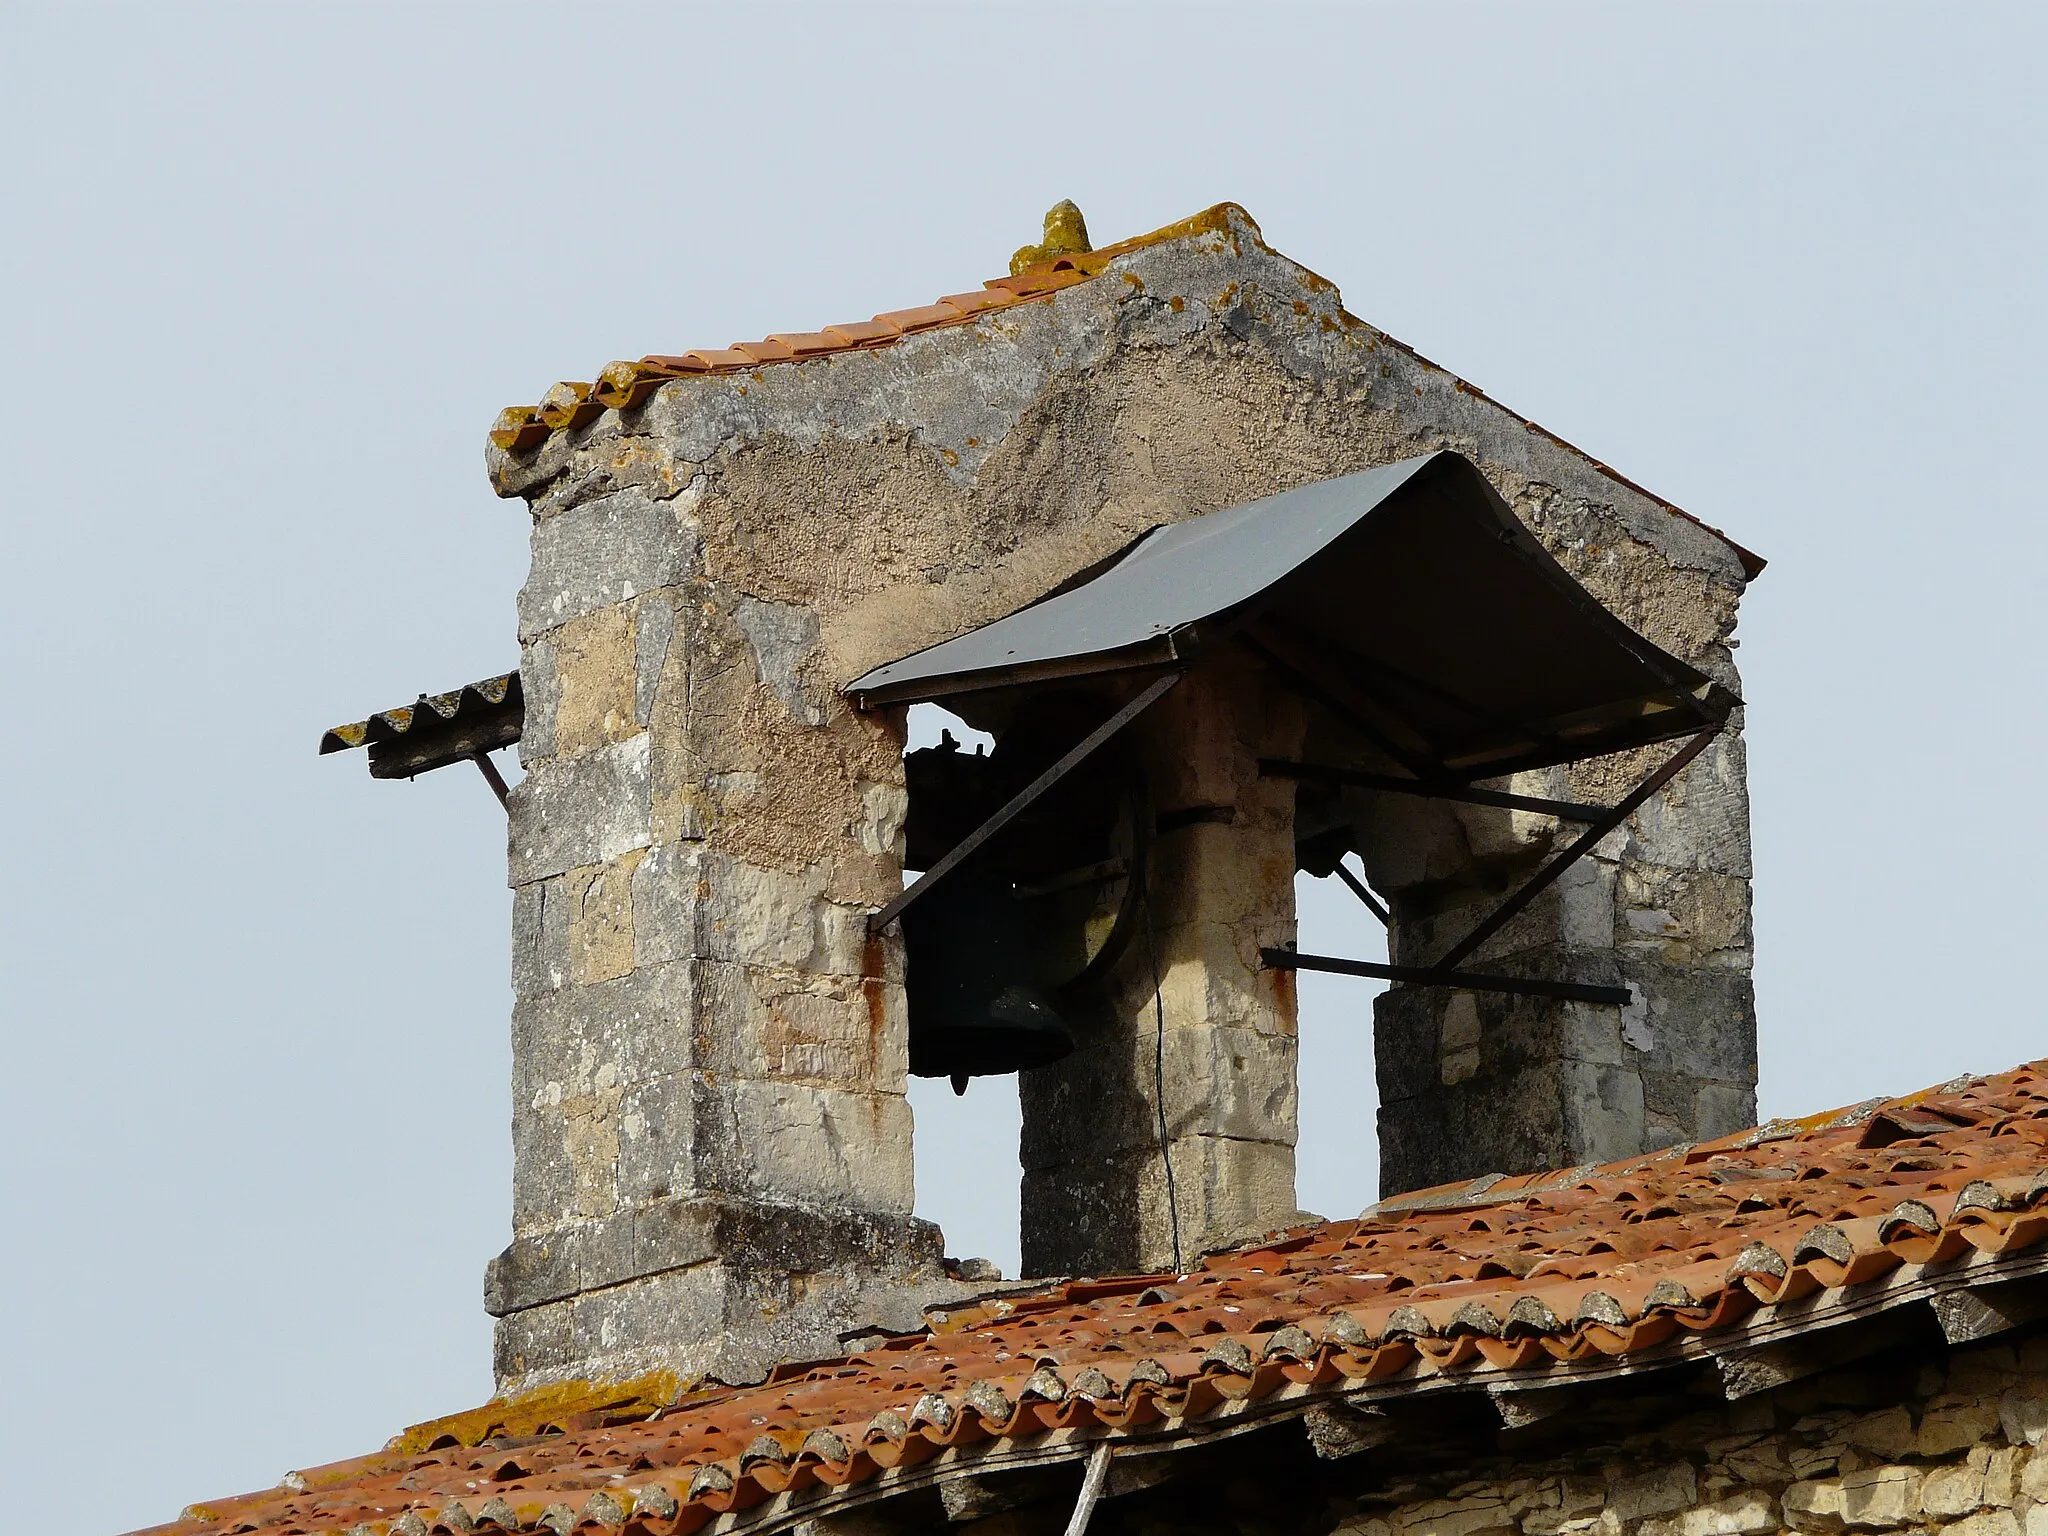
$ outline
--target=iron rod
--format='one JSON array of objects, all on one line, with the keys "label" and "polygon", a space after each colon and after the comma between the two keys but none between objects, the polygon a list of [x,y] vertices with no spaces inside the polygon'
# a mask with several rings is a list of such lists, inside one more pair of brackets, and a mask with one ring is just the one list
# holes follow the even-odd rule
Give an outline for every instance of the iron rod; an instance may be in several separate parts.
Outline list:
[{"label": "iron rod", "polygon": [[1458,989],[1544,997],[1606,1005],[1627,1005],[1633,996],[1627,988],[1580,983],[1393,965],[1269,948],[1260,950],[1263,963],[1274,969],[1303,970],[1380,979],[1408,985],[1453,987]]},{"label": "iron rod", "polygon": [[473,760],[496,795],[501,804],[509,810],[509,789],[499,772],[484,752],[474,753]]},{"label": "iron rod", "polygon": [[933,866],[870,919],[871,932],[883,930],[997,833],[1180,681],[1186,672],[1174,671],[1157,678],[941,858]]},{"label": "iron rod", "polygon": [[1334,867],[1334,871],[1363,904],[1367,906],[1384,925],[1390,925],[1391,917],[1389,908],[1377,898],[1365,883],[1351,872],[1340,859]]}]

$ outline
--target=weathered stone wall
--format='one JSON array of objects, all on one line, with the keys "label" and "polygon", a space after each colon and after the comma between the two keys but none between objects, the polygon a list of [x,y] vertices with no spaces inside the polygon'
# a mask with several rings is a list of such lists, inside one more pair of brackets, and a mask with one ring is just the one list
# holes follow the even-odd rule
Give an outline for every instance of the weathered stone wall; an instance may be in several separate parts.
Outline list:
[{"label": "weathered stone wall", "polygon": [[1833,1372],[1804,1384],[1679,1417],[1652,1430],[1553,1458],[1499,1459],[1429,1478],[1395,1479],[1358,1491],[1359,1512],[1335,1526],[1340,1536],[1478,1536],[1482,1533],[1557,1536],[1756,1536],[1777,1531],[1952,1532],[1957,1536],[2041,1536],[2048,1519],[2048,1338],[2020,1346],[1981,1347],[1914,1363]]},{"label": "weathered stone wall", "polygon": [[[899,888],[903,713],[856,714],[835,690],[867,668],[1009,611],[1157,524],[1448,445],[1475,459],[1569,569],[1647,636],[1733,686],[1728,639],[1744,573],[1729,547],[1346,315],[1330,285],[1273,253],[1234,209],[1120,257],[1106,274],[1049,298],[880,349],[679,382],[516,459],[493,450],[497,487],[531,504],[534,566],[520,606],[527,778],[512,797],[511,877],[515,892],[515,1240],[490,1277],[504,1384],[652,1366],[746,1371],[779,1353],[831,1349],[838,1328],[896,1316],[939,1277],[937,1234],[913,1219],[899,942],[865,939],[864,915]],[[1621,1153],[1748,1123],[1755,1054],[1748,999],[1747,844],[1739,739],[1731,736],[1605,849],[1607,857],[1488,949],[1642,981],[1642,1009],[1499,1011],[1423,994],[1382,1010],[1381,1075],[1391,1183]],[[1173,1056],[1166,1088],[1183,1229],[1199,1246],[1255,1234],[1292,1216],[1292,992],[1244,966],[1248,930],[1229,935],[1230,967],[1207,970],[1225,891],[1200,869],[1279,836],[1260,786],[1236,785],[1241,826],[1186,838],[1190,885],[1157,915]],[[1044,1152],[1075,1132],[1067,1092],[1027,1085],[1025,1227],[1042,1262],[1099,1270],[1163,1257],[1156,1161],[1134,1152],[1158,1108],[1141,1019],[1150,972],[1120,978],[1114,1038],[1090,1045],[1123,1128],[1080,1156]],[[1473,893],[1436,873],[1387,883],[1399,903],[1398,954],[1428,953]],[[1139,1232],[1068,1232],[1082,1192],[1108,1190]],[[722,1260],[724,1235],[744,1230],[775,1274]],[[1291,932],[1292,911],[1261,899],[1257,943]],[[1624,775],[1612,766],[1570,776],[1576,794],[1614,788]]]}]

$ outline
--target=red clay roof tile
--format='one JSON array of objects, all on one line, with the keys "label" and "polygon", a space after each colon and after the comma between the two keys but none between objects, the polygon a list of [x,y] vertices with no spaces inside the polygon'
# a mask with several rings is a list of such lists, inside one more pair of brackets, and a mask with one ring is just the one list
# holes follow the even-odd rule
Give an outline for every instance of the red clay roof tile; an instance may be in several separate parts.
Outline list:
[{"label": "red clay roof tile", "polygon": [[[1231,230],[1234,220],[1257,230],[1249,215],[1238,204],[1221,203],[1174,225],[1091,251],[1067,254],[1017,273],[987,280],[982,292],[945,295],[935,304],[876,315],[872,320],[832,326],[820,333],[784,334],[719,350],[709,349],[642,359],[642,366],[659,365],[630,382],[608,378],[597,385],[556,385],[555,390],[581,391],[573,406],[511,407],[501,413],[489,436],[502,451],[517,455],[535,450],[554,430],[572,430],[588,424],[606,409],[629,409],[640,404],[669,378],[693,373],[746,371],[770,362],[799,361],[839,351],[887,345],[904,334],[964,323],[986,313],[1046,297],[1101,274],[1116,257],[1182,237]],[[1500,406],[1512,419],[1586,461],[1590,466],[1705,530],[1734,550],[1753,579],[1766,562],[1733,540],[1527,418]],[[1458,390],[1489,401],[1487,394],[1392,337],[1384,339],[1432,371],[1447,376]],[[1329,289],[1327,281],[1308,273],[1310,281]]]},{"label": "red clay roof tile", "polygon": [[[895,1475],[952,1446],[1001,1446],[1055,1427],[1098,1438],[1240,1411],[1234,1405],[1369,1389],[1392,1395],[1487,1373],[1569,1369],[1735,1329],[1780,1303],[1802,1303],[1788,1318],[1822,1316],[1822,1304],[1877,1305],[1924,1269],[2048,1244],[2048,1061],[1931,1094],[1763,1128],[1598,1169],[1468,1183],[1386,1201],[1356,1220],[1321,1224],[1206,1259],[1189,1274],[1074,1281],[933,1314],[931,1329],[840,1360],[789,1363],[759,1387],[709,1386],[674,1400],[663,1386],[558,1387],[411,1431],[382,1453],[296,1475],[276,1491],[203,1504],[163,1532],[338,1532],[359,1524],[398,1536],[404,1511],[431,1530],[452,1500],[471,1522],[540,1535],[568,1519],[651,1536],[688,1536],[718,1514],[754,1510],[776,1494],[858,1485]],[[1866,1144],[1872,1125],[1920,1126],[1908,1157]]]}]

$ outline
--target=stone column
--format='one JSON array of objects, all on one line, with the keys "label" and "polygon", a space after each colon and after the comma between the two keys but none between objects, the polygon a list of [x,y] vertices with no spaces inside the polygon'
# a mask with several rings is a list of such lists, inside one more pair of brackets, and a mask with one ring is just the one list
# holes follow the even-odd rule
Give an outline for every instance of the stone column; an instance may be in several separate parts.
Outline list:
[{"label": "stone column", "polygon": [[910,1327],[941,1272],[938,1230],[914,1218],[901,961],[867,937],[866,912],[894,890],[902,815],[900,720],[859,717],[812,675],[818,625],[806,611],[733,593],[706,576],[689,493],[662,500],[628,490],[539,516],[521,614],[527,777],[512,795],[510,865],[514,892],[514,1240],[487,1275],[501,1390],[567,1377],[625,1377],[656,1369],[745,1380],[780,1359],[835,1353],[840,1332],[869,1324]]},{"label": "stone column", "polygon": [[[1453,1181],[1622,1159],[1679,1142],[1713,1138],[1753,1123],[1757,1040],[1750,961],[1748,826],[1739,719],[1679,777],[1469,960],[1465,968],[1631,987],[1636,1001],[1620,1007],[1434,988],[1392,987],[1375,1004],[1383,1193],[1392,1194]],[[1578,830],[1543,817],[1368,794],[1356,822],[1367,872],[1395,909],[1389,947],[1396,963],[1426,965],[1440,955]],[[1673,743],[1504,781],[1524,793],[1595,803],[1615,803],[1678,744]]]},{"label": "stone column", "polygon": [[[1177,1214],[1182,1259],[1261,1235],[1295,1217],[1296,1023],[1292,973],[1262,969],[1258,950],[1293,941],[1295,860],[1292,785],[1257,775],[1258,756],[1293,756],[1300,746],[1301,710],[1290,696],[1265,686],[1247,659],[1229,652],[1211,657],[1132,727],[1163,828],[1155,843],[1143,927],[1078,1028],[1080,1048],[1066,1061],[1022,1075],[1022,1242],[1025,1274],[1104,1274],[1171,1267]],[[1160,1147],[1163,1102],[1167,1152]]]}]

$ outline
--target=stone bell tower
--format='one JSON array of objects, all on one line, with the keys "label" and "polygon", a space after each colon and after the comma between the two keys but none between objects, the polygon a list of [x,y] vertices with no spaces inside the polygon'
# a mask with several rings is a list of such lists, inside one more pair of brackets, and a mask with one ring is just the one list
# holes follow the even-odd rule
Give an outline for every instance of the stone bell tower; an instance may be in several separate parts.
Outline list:
[{"label": "stone bell tower", "polygon": [[[852,681],[1083,582],[1149,531],[1302,486],[1456,448],[1557,562],[1641,635],[1726,691],[1736,686],[1726,642],[1752,561],[1722,539],[1347,314],[1330,284],[1269,249],[1244,211],[1227,204],[1153,235],[1092,251],[1075,213],[983,289],[817,332],[615,365],[501,417],[489,456],[494,485],[530,511],[533,566],[519,602],[522,782],[509,796],[514,932],[514,1238],[487,1278],[502,1387],[660,1369],[741,1379],[783,1359],[832,1354],[849,1331],[914,1326],[921,1306],[960,1293],[933,1227],[914,1216],[903,927],[872,922],[905,888],[904,702],[848,694]],[[1258,766],[1323,750],[1312,711],[1254,652],[1213,647],[1119,737],[1150,795],[1146,918],[1073,1020],[1078,1049],[1024,1081],[1024,1225],[1029,1267],[1097,1273],[1167,1264],[1293,1219],[1295,1000],[1291,973],[1264,958],[1291,945],[1302,785]],[[1754,1077],[1739,709],[1710,753],[1602,848],[1593,872],[1480,958],[1591,957],[1638,988],[1632,1010],[1530,1000],[1473,1006],[1444,986],[1410,988],[1381,1010],[1381,1076],[1391,1161],[1410,1181],[1719,1131],[1748,1121]],[[1440,926],[1551,832],[1360,802],[1335,819],[1395,907],[1396,956],[1433,952]],[[1141,680],[1088,685],[1105,713],[1136,697]],[[1510,1101],[1535,1132],[1494,1137],[1488,1119]],[[1579,1082],[1592,1083],[1602,1116],[1573,1118]]]}]

